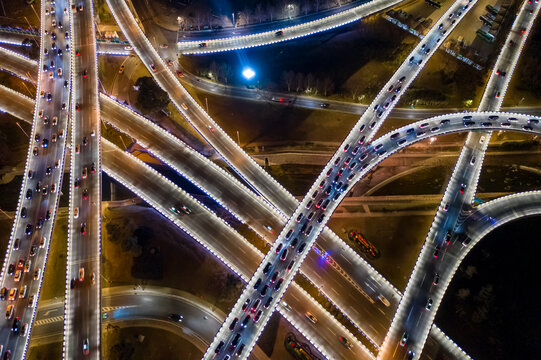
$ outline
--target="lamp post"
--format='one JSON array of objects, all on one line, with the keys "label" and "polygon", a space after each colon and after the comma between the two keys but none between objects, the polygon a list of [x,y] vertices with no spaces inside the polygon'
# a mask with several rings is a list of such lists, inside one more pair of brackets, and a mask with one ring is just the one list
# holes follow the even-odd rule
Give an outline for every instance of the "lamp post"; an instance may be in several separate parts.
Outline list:
[{"label": "lamp post", "polygon": [[234,27],[235,28],[236,28],[235,15],[236,14],[232,13],[232,20]]},{"label": "lamp post", "polygon": [[178,16],[177,19],[178,26],[177,33],[177,39],[176,41],[178,45],[179,39],[179,35],[181,27],[182,21],[182,17]]}]

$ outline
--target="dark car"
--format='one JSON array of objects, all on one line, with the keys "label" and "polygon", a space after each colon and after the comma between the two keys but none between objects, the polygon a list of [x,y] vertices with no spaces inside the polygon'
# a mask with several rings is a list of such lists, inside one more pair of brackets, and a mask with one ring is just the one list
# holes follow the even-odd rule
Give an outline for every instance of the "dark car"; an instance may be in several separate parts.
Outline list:
[{"label": "dark car", "polygon": [[22,218],[26,218],[27,214],[27,212],[26,207],[22,207],[21,212],[21,216]]},{"label": "dark car", "polygon": [[432,306],[433,302],[431,298],[428,298],[426,305],[426,310],[430,311]]},{"label": "dark car", "polygon": [[171,313],[170,315],[169,313],[168,319],[173,320],[171,321],[182,322],[183,316],[179,314]]},{"label": "dark car", "polygon": [[283,35],[283,31],[281,30],[275,32],[275,36],[282,36]]},{"label": "dark car", "polygon": [[19,334],[20,324],[20,317],[18,317],[14,319],[11,330],[15,336]]},{"label": "dark car", "polygon": [[33,226],[31,224],[27,224],[26,228],[25,229],[25,234],[27,235],[31,235],[33,230]]},{"label": "dark car", "polygon": [[434,258],[438,258],[439,253],[440,249],[439,245],[438,247],[437,245],[434,251],[433,256]]},{"label": "dark car", "polygon": [[72,280],[71,278],[70,284],[70,288],[73,289],[74,289],[77,283],[77,279],[73,278]]},{"label": "dark car", "polygon": [[235,327],[239,319],[238,318],[234,318],[229,327],[229,330],[233,330]]},{"label": "dark car", "polygon": [[88,198],[88,190],[86,189],[84,189],[82,195],[82,199],[85,200]]},{"label": "dark car", "polygon": [[257,290],[260,285],[262,281],[262,280],[263,279],[259,278],[254,285],[254,289],[255,289]]},{"label": "dark car", "polygon": [[84,235],[82,236],[86,235],[86,223],[81,223],[81,227],[80,231],[81,235]]},{"label": "dark car", "polygon": [[438,285],[439,284],[440,276],[440,275],[436,273],[435,276],[433,283],[434,285]]},{"label": "dark car", "polygon": [[8,275],[13,275],[13,274],[15,270],[15,263],[13,263],[9,265],[8,270]]},{"label": "dark car", "polygon": [[268,273],[271,267],[271,263],[269,262],[268,262],[263,270],[263,273],[266,274]]}]

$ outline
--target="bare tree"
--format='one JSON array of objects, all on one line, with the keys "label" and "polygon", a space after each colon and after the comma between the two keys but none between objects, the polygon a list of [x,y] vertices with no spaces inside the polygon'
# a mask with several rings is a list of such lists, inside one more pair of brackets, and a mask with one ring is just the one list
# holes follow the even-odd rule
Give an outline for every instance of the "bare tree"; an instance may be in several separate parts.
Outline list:
[{"label": "bare tree", "polygon": [[208,9],[205,8],[200,6],[198,6],[194,8],[194,13],[193,18],[194,22],[198,29],[199,30],[201,30],[201,27],[203,24],[207,19],[207,14],[209,13]]},{"label": "bare tree", "polygon": [[314,85],[316,81],[314,75],[311,73],[309,73],[305,78],[305,88],[307,92],[312,92],[313,88]]},{"label": "bare tree", "polygon": [[347,87],[347,89],[351,95],[353,101],[356,101],[357,95],[359,93],[360,87],[359,85],[352,85],[351,87]]},{"label": "bare tree", "polygon": [[258,3],[256,7],[255,6],[254,15],[258,20],[260,24],[262,22],[264,17],[264,12],[265,14],[263,7],[261,3]]},{"label": "bare tree", "polygon": [[210,63],[210,70],[209,68],[210,73],[212,73],[216,80],[220,81],[221,75],[222,75],[216,62],[215,61],[212,61],[211,65]]},{"label": "bare tree", "polygon": [[282,75],[284,81],[287,87],[287,91],[289,92],[291,91],[291,87],[295,79],[295,73],[292,71],[285,72],[285,70]]},{"label": "bare tree", "polygon": [[296,92],[300,92],[302,89],[304,82],[304,74],[299,72],[299,73],[296,74]]},{"label": "bare tree", "polygon": [[223,78],[223,82],[227,85],[233,75],[233,73],[230,65],[226,63],[221,63],[219,69],[220,67],[220,73]]},{"label": "bare tree", "polygon": [[331,78],[331,77],[327,75],[324,79],[322,84],[323,88],[324,96],[326,96],[332,92],[334,87],[334,83]]},{"label": "bare tree", "polygon": [[271,22],[273,21],[274,13],[275,9],[273,5],[272,4],[268,4],[266,7],[266,10],[268,14],[269,18]]},{"label": "bare tree", "polygon": [[307,15],[310,10],[311,6],[309,0],[303,0],[301,7],[301,9],[304,13],[304,15]]}]

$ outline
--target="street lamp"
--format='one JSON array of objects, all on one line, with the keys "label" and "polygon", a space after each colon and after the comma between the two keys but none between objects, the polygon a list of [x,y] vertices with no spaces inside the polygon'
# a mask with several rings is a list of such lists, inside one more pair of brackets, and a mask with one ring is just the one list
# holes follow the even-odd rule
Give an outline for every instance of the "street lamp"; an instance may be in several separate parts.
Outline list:
[{"label": "street lamp", "polygon": [[178,16],[177,19],[178,26],[177,33],[177,39],[176,41],[178,44],[179,40],[179,35],[181,27],[182,21],[182,17]]},{"label": "street lamp", "polygon": [[251,80],[255,75],[255,71],[251,68],[249,67],[247,67],[243,69],[242,74],[247,80]]}]

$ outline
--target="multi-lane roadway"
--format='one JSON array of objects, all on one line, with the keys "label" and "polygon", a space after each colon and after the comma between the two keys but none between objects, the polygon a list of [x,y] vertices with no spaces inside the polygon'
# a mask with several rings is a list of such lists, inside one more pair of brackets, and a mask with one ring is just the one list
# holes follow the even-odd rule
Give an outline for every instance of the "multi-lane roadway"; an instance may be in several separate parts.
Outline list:
[{"label": "multi-lane roadway", "polygon": [[[500,126],[511,127],[516,125],[515,116],[500,117],[496,113],[484,125],[486,130],[470,133],[463,148],[427,237],[390,328],[378,357],[384,359],[391,359],[406,357],[419,358],[446,287],[452,276],[451,270],[455,264],[456,254],[461,252],[463,244],[459,241],[453,241],[460,221],[474,199],[476,186],[480,174],[484,156],[491,136],[490,126],[493,121],[499,122]],[[499,110],[509,82],[530,29],[539,11],[538,3],[525,1],[522,5],[495,65],[479,106],[479,111]],[[538,126],[539,119],[534,118],[527,120],[523,118],[522,129],[528,131]],[[474,120],[465,115],[464,122],[465,127]]]},{"label": "multi-lane roadway", "polygon": [[70,9],[72,20],[71,43],[72,76],[71,127],[71,150],[69,218],[66,281],[65,335],[64,344],[64,357],[71,359],[80,358],[81,355],[94,359],[100,359],[101,339],[100,307],[101,300],[100,273],[101,265],[101,198],[100,115],[98,91],[98,78],[93,6],[92,1],[71,2],[75,8]]},{"label": "multi-lane roadway", "polygon": [[[41,9],[41,30],[44,35],[41,39],[39,78],[28,152],[22,187],[11,237],[5,257],[0,287],[4,289],[6,301],[2,303],[2,308],[5,312],[6,324],[0,331],[0,343],[3,347],[2,356],[8,353],[15,358],[23,358],[26,352],[36,305],[39,297],[58,201],[63,171],[68,116],[70,64],[69,53],[64,53],[69,37],[64,34],[70,31],[68,16],[61,10],[57,13],[54,6],[43,1]],[[56,5],[62,10],[63,0]]]}]

